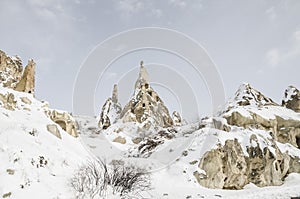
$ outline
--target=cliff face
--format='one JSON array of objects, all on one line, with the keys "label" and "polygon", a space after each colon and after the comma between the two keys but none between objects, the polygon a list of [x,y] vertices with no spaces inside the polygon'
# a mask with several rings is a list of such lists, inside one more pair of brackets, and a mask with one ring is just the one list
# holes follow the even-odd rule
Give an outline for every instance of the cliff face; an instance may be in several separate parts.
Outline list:
[{"label": "cliff face", "polygon": [[10,88],[15,90],[17,91],[29,93],[34,94],[35,84],[35,63],[32,59],[28,61],[28,63],[23,73],[23,68],[21,59],[17,56],[9,56],[2,51],[0,51],[0,84],[4,87]]},{"label": "cliff face", "polygon": [[[22,60],[17,56],[10,56],[0,50],[0,86],[8,89],[9,90],[2,89],[8,92],[0,93],[0,107],[13,111],[23,109],[20,107],[20,103],[27,104],[26,110],[31,111],[32,107],[31,107],[32,101],[28,98],[34,97],[35,85],[35,70],[36,64],[31,58],[28,62],[23,72]],[[78,137],[76,123],[73,117],[69,113],[61,111],[53,110],[48,109],[47,107],[43,107],[44,111],[49,118],[57,124],[65,131],[74,137]],[[49,132],[55,135],[59,138],[61,138],[61,134],[58,128],[54,124],[47,127]],[[30,96],[24,97],[18,98],[17,92],[14,92],[10,89],[24,93],[24,95],[28,94]]]},{"label": "cliff face", "polygon": [[[214,122],[214,128],[221,130],[215,135],[221,140],[215,147],[204,154],[199,163],[198,167],[202,172],[195,171],[194,175],[201,185],[211,188],[236,189],[242,189],[246,184],[251,183],[261,187],[268,186],[281,185],[288,174],[300,171],[299,155],[300,141],[300,115],[294,111],[281,106],[277,104],[272,100],[253,88],[248,84],[243,84],[236,93],[234,98],[227,104],[224,110],[220,112],[218,116],[222,118]],[[292,100],[284,100],[288,105],[298,94],[294,88],[292,94],[286,94],[287,98]],[[289,144],[290,150],[287,149],[285,144]]]}]

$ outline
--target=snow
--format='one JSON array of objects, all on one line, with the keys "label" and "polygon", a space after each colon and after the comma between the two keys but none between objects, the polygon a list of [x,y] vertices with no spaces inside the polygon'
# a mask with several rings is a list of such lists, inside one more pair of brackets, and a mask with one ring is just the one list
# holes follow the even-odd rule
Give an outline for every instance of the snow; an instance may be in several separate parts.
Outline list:
[{"label": "snow", "polygon": [[[227,140],[237,139],[241,146],[245,155],[247,156],[247,146],[257,146],[255,141],[250,142],[251,135],[256,135],[260,149],[267,147],[274,155],[276,149],[272,147],[271,136],[266,132],[261,130],[232,127],[230,132],[215,129],[213,125],[213,118],[176,128],[175,137],[169,140],[164,138],[164,143],[157,147],[149,158],[138,158],[128,157],[128,151],[133,150],[138,146],[132,142],[132,138],[144,133],[139,128],[144,124],[117,122],[104,131],[98,131],[98,118],[87,116],[74,116],[79,126],[80,133],[78,138],[74,138],[59,128],[63,139],[59,139],[47,131],[46,124],[55,124],[45,115],[45,110],[49,110],[46,103],[42,103],[29,94],[14,91],[0,87],[0,94],[13,93],[17,102],[17,107],[15,111],[9,111],[0,106],[0,197],[7,193],[12,192],[11,198],[23,198],[70,199],[75,197],[73,192],[68,183],[74,172],[80,164],[91,158],[99,157],[109,162],[113,160],[121,160],[130,162],[137,166],[146,168],[151,174],[152,189],[141,194],[146,198],[161,198],[165,199],[182,198],[285,198],[300,196],[300,174],[290,174],[282,186],[259,188],[252,184],[247,185],[243,190],[230,190],[208,189],[199,185],[192,172],[204,173],[205,171],[198,169],[198,163],[205,153],[214,148],[219,144],[224,145]],[[255,113],[267,118],[272,118],[278,115],[284,118],[290,118],[299,120],[299,114],[277,106],[270,106],[259,109],[250,106],[245,109],[235,108],[245,115]],[[289,144],[276,143],[280,150],[296,157],[300,157],[300,150]],[[126,145],[111,142],[117,135],[126,138]],[[149,130],[151,136],[163,129],[154,127]],[[21,97],[27,97],[33,103],[29,104],[22,102]],[[108,195],[107,198],[120,198],[115,195]],[[227,123],[224,119],[218,118],[223,123]],[[15,171],[13,175],[8,174],[11,170]],[[206,127],[200,129],[201,124]]]},{"label": "snow", "polygon": [[[0,107],[0,158],[1,162],[0,167],[0,196],[5,194],[11,192],[11,198],[72,198],[72,192],[69,191],[68,180],[81,161],[84,162],[89,155],[79,141],[65,132],[59,127],[62,136],[61,140],[48,132],[46,128],[46,124],[54,124],[45,114],[43,110],[43,103],[36,100],[29,94],[21,93],[0,87],[1,94],[9,92],[14,94],[17,101],[17,110],[10,111]],[[19,97],[27,97],[33,102],[30,106],[21,102]],[[48,162],[40,167],[40,161],[41,157]],[[14,171],[14,175],[10,175],[7,171],[8,169]],[[27,107],[30,111],[23,109]]]},{"label": "snow", "polygon": [[286,89],[285,94],[283,101],[286,102],[287,102],[293,99],[294,95],[295,97],[299,91],[298,90],[298,89],[292,86],[290,86]]}]

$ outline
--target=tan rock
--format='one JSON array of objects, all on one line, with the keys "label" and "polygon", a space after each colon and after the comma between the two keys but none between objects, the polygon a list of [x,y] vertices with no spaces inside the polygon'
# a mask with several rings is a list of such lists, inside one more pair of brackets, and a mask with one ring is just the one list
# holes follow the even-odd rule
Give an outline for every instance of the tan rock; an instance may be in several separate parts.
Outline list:
[{"label": "tan rock", "polygon": [[32,104],[31,100],[26,97],[22,97],[20,98],[23,103],[30,105]]},{"label": "tan rock", "polygon": [[61,135],[58,128],[55,124],[49,124],[48,126],[47,124],[47,129],[50,133],[54,135],[60,139],[61,139]]},{"label": "tan rock", "polygon": [[139,144],[142,140],[142,138],[138,137],[134,138],[133,137],[132,142],[135,144]]},{"label": "tan rock", "polygon": [[15,110],[16,108],[17,100],[16,102],[15,97],[12,93],[8,93],[4,95],[2,94],[0,94],[0,105],[6,109],[9,110]]},{"label": "tan rock", "polygon": [[60,112],[56,110],[50,110],[46,112],[46,113],[52,121],[53,121],[57,124],[65,131],[69,134],[74,137],[78,137],[77,126],[75,119],[68,113],[66,112]]},{"label": "tan rock", "polygon": [[126,144],[126,139],[123,137],[119,136],[117,137],[112,141],[114,142],[122,144]]},{"label": "tan rock", "polygon": [[15,90],[18,91],[23,92],[30,93],[34,95],[35,83],[35,65],[36,65],[34,61],[30,59],[26,67],[25,68],[23,75],[21,79],[17,84]]},{"label": "tan rock", "polygon": [[23,66],[22,68],[22,63],[21,59],[17,56],[10,56],[6,54],[2,51],[0,49],[0,84],[2,84],[2,86],[10,88],[15,88],[17,82],[19,82],[21,78],[22,74]]},{"label": "tan rock", "polygon": [[148,73],[142,62],[141,63],[139,77],[136,82],[135,87],[134,95],[125,106],[121,113],[120,118],[123,122],[135,122],[142,123],[148,120],[152,125],[156,126],[167,127],[173,126],[173,120],[170,115],[168,109],[163,102],[156,92],[152,89],[149,83],[149,78]]},{"label": "tan rock", "polygon": [[274,145],[276,149],[274,154],[267,148],[261,149],[255,135],[251,135],[251,143],[256,143],[256,146],[248,146],[247,151],[248,155],[244,154],[240,145],[237,140],[227,140],[224,146],[220,146],[216,149],[211,150],[204,155],[199,164],[199,169],[205,170],[205,174],[200,174],[196,171],[194,174],[199,183],[204,186],[210,188],[237,189],[242,189],[247,184],[251,182],[260,187],[267,186],[281,185],[290,168],[290,158],[287,154],[282,154],[278,148]]},{"label": "tan rock", "polygon": [[225,115],[224,117],[230,125],[237,126],[245,128],[252,128],[264,130],[268,132],[271,132],[274,137],[276,141],[278,141],[282,143],[289,143],[298,148],[300,148],[300,120],[286,119],[276,115],[276,119],[267,119],[253,112],[249,111],[251,115],[251,117],[247,117],[242,115],[237,111],[233,111],[230,115]]}]

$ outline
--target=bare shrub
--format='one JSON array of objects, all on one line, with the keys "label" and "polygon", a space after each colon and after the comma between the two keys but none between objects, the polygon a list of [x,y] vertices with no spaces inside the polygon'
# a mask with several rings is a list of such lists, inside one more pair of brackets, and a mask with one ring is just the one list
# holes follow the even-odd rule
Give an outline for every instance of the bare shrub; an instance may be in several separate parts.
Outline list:
[{"label": "bare shrub", "polygon": [[115,164],[109,165],[104,161],[99,159],[97,160],[89,161],[78,169],[78,170],[71,179],[70,182],[71,187],[75,190],[77,198],[99,198],[105,197],[109,194],[119,195],[123,198],[130,196],[130,198],[141,198],[143,197],[139,194],[144,191],[150,190],[151,186],[149,174],[143,169],[133,165],[119,164]]}]

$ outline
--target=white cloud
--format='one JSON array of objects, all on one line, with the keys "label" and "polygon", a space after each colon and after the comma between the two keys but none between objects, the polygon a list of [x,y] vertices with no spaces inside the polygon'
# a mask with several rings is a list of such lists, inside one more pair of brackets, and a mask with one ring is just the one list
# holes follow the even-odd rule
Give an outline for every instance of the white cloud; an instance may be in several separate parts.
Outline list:
[{"label": "white cloud", "polygon": [[152,9],[152,12],[153,16],[157,17],[155,18],[160,18],[163,14],[162,10],[158,9],[154,9],[156,8]]},{"label": "white cloud", "polygon": [[296,30],[292,35],[292,43],[290,47],[286,50],[281,50],[277,48],[274,48],[270,50],[266,53],[266,59],[270,66],[275,67],[279,65],[279,64],[290,60],[296,58],[300,56],[300,30]]},{"label": "white cloud", "polygon": [[265,11],[265,13],[270,20],[273,21],[277,18],[277,15],[274,7],[272,7],[268,9]]},{"label": "white cloud", "polygon": [[121,15],[123,15],[123,17],[128,17],[132,16],[132,15],[137,13],[144,9],[144,2],[137,0],[120,0],[117,4],[117,10],[121,12]]},{"label": "white cloud", "polygon": [[187,4],[185,0],[171,0],[167,1],[170,2],[168,3],[177,7],[184,8],[188,5]]}]

